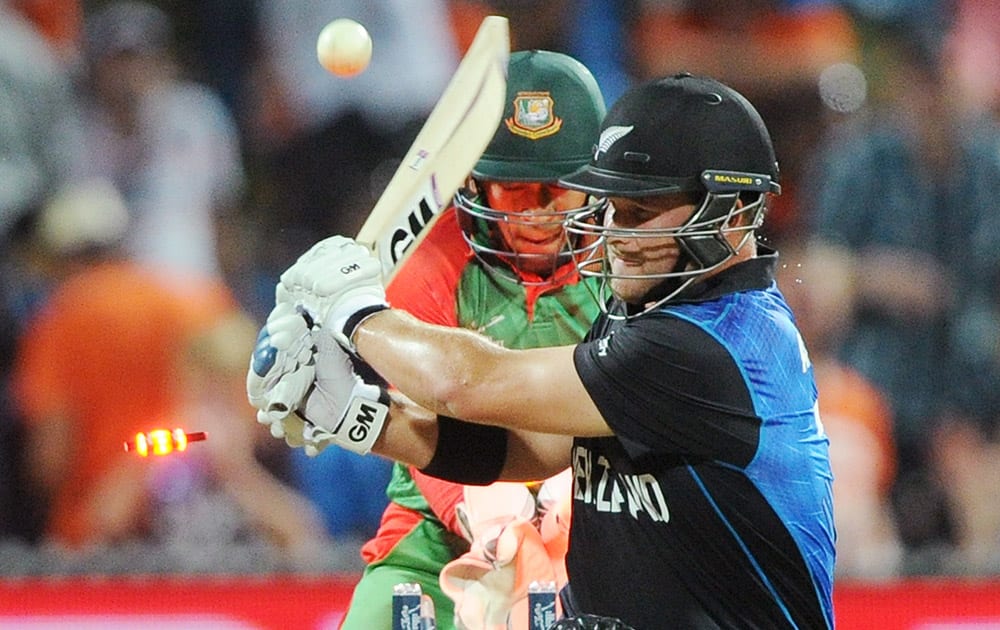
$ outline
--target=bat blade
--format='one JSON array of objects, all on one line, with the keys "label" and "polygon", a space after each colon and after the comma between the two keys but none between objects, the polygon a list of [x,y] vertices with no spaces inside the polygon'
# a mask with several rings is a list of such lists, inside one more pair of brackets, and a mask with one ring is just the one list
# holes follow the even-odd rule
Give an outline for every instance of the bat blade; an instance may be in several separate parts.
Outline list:
[{"label": "bat blade", "polygon": [[501,16],[488,16],[482,22],[470,47],[436,105],[357,235],[356,240],[372,248],[382,264],[384,280],[387,284],[394,271],[416,245],[436,218],[451,202],[455,192],[463,182],[494,135],[502,117],[505,103],[509,46],[508,20]]}]

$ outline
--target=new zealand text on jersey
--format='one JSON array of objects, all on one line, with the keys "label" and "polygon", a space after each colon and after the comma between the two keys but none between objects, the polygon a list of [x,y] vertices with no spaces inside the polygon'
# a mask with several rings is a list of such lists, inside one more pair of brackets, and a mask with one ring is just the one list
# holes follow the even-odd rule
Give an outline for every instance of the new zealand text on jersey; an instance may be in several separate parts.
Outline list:
[{"label": "new zealand text on jersey", "polygon": [[594,454],[586,447],[578,446],[574,448],[573,464],[575,481],[574,486],[574,499],[594,506],[598,512],[619,513],[623,511],[623,505],[632,517],[638,520],[640,512],[645,512],[653,522],[667,522],[669,518],[669,511],[663,492],[654,476],[648,474],[634,475],[620,473],[612,469],[607,459],[599,454],[596,458],[596,471],[594,465]]}]

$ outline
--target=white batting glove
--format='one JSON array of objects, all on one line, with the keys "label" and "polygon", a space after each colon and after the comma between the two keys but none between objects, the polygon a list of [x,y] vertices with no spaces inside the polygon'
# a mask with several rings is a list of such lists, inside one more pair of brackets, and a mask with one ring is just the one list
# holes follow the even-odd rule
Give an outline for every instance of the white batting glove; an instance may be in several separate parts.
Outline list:
[{"label": "white batting glove", "polygon": [[296,426],[286,427],[286,418],[298,407],[314,380],[315,370],[313,359],[314,350],[312,335],[305,319],[289,303],[279,303],[273,309],[258,336],[247,376],[247,393],[250,404],[257,409],[257,420],[261,423],[267,425],[274,436],[280,438],[287,436],[290,428],[294,433]]},{"label": "white batting glove", "polygon": [[315,455],[319,446],[329,441],[361,455],[369,453],[384,426],[389,410],[388,393],[380,386],[367,383],[356,373],[349,357],[330,332],[320,329],[313,332],[316,345],[315,364],[315,387],[309,391],[299,412],[306,420],[304,436],[306,454]]},{"label": "white batting glove", "polygon": [[309,316],[313,324],[330,331],[341,346],[354,354],[355,349],[351,336],[354,330],[366,317],[387,307],[381,276],[381,264],[368,248],[344,236],[334,236],[318,242],[282,274],[277,292],[277,300],[286,300]]}]

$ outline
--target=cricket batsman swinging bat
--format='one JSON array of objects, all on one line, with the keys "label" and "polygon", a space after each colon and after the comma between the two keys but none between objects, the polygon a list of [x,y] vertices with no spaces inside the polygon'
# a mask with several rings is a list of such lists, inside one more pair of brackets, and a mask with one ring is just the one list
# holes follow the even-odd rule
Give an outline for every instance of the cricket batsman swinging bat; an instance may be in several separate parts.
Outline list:
[{"label": "cricket batsman swinging bat", "polygon": [[508,19],[501,16],[487,16],[481,24],[473,41],[452,78],[356,237],[357,241],[371,248],[382,264],[384,282],[388,284],[393,272],[417,244],[440,213],[451,204],[452,198],[492,139],[501,121],[505,103],[508,61],[510,52]]}]

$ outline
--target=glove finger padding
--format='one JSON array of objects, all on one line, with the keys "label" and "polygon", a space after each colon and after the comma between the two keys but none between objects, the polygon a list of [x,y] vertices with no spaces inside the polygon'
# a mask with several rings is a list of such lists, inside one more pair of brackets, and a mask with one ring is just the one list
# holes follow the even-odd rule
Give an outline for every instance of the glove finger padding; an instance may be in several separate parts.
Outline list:
[{"label": "glove finger padding", "polygon": [[[331,311],[348,291],[365,287],[373,297],[367,303],[375,302],[384,304],[385,300],[381,280],[381,264],[369,249],[344,236],[334,236],[317,243],[281,275],[280,282],[282,288],[275,291],[279,299],[288,300],[309,314],[315,324],[320,326],[329,321]],[[349,314],[342,316],[346,321]]]},{"label": "glove finger padding", "polygon": [[310,335],[311,327],[303,314],[293,304],[285,303],[278,303],[272,310],[267,319],[265,326],[268,332],[270,345],[291,358],[301,363],[309,362],[313,351],[313,343]]},{"label": "glove finger padding", "polygon": [[560,473],[545,480],[538,493],[537,500],[541,517],[538,528],[556,575],[556,585],[561,588],[568,582],[565,565],[565,559],[568,549],[572,502],[572,470],[568,468]]},{"label": "glove finger padding", "polygon": [[258,409],[257,420],[269,426],[274,437],[283,437],[286,433],[279,422],[298,407],[312,383],[316,374],[311,360],[314,352],[311,333],[304,319],[289,304],[278,304],[269,316],[266,325],[260,330],[247,375],[247,394],[250,404]]},{"label": "glove finger padding", "polygon": [[543,515],[553,507],[558,505],[564,498],[570,495],[572,491],[573,473],[571,468],[566,468],[563,471],[544,480],[538,491],[536,501],[539,508],[539,512]]},{"label": "glove finger padding", "polygon": [[515,568],[511,566],[500,569],[494,568],[491,563],[480,558],[464,556],[447,564],[440,574],[440,580],[443,591],[454,601],[454,619],[455,627],[461,630],[508,630],[507,621],[514,602],[509,600],[506,594],[513,590]]},{"label": "glove finger padding", "polygon": [[539,532],[550,559],[555,575],[556,584],[560,588],[569,582],[565,565],[565,560],[568,550],[572,503],[572,495],[567,495],[556,505],[546,512],[539,525]]},{"label": "glove finger padding", "polygon": [[527,487],[522,483],[497,482],[488,486],[464,486],[463,499],[456,507],[456,514],[464,535],[472,544],[469,552],[446,566],[441,573],[440,581],[443,591],[455,602],[456,627],[477,630],[507,628],[508,619],[514,629],[525,628],[528,617],[527,588],[532,581],[554,581],[557,576],[541,537],[533,524],[536,514],[535,499]]},{"label": "glove finger padding", "polygon": [[[276,425],[280,426],[280,421],[298,408],[314,380],[315,367],[306,365],[286,374],[264,397],[264,401],[257,413],[258,422],[274,427]],[[274,437],[284,437],[284,431]],[[276,431],[272,428],[272,434]]]},{"label": "glove finger padding", "polygon": [[[321,272],[311,277],[310,292],[323,296],[335,296],[343,292],[345,288],[356,285],[365,280],[374,280],[381,284],[381,265],[368,248],[348,239],[335,254],[319,258],[308,268],[309,273],[316,269]],[[339,266],[331,269],[331,263]]]}]

